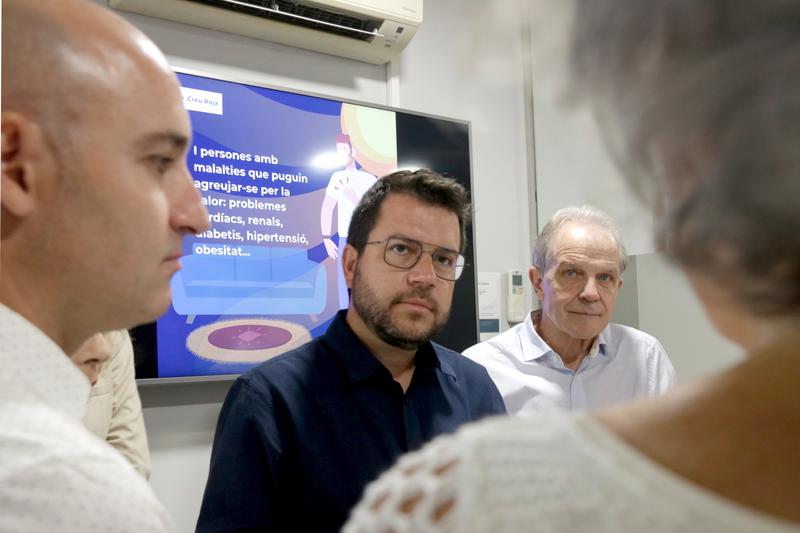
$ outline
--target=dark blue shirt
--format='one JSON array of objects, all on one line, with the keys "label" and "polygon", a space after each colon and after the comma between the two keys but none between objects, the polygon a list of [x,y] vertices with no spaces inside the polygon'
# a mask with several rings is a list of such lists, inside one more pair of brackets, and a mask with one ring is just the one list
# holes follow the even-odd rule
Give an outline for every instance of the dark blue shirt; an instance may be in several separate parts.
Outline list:
[{"label": "dark blue shirt", "polygon": [[268,361],[239,377],[232,387],[220,413],[211,458],[209,476],[196,531],[268,530],[314,532],[339,530],[368,483],[393,464],[401,454],[417,449],[438,434],[453,432],[462,424],[495,414],[505,414],[504,402],[484,368],[459,354],[430,342],[422,346],[416,354],[416,367],[406,394],[388,371],[357,338],[345,321],[345,311],[340,311],[324,335],[299,348]]}]

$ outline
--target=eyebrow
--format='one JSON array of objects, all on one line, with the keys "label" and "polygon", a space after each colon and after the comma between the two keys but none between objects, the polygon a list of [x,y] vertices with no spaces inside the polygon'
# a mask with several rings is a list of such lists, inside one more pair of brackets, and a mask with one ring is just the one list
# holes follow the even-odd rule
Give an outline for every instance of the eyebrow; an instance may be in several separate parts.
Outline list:
[{"label": "eyebrow", "polygon": [[461,255],[458,251],[442,246],[412,238],[401,234],[394,234],[386,238],[386,240],[393,238],[398,238],[417,242],[439,250],[455,253]]},{"label": "eyebrow", "polygon": [[186,135],[175,132],[160,132],[147,135],[135,143],[139,149],[143,151],[149,149],[157,147],[163,144],[169,144],[171,149],[183,150],[188,144],[189,139]]},{"label": "eyebrow", "polygon": [[[558,269],[566,269],[586,271],[587,269],[586,267],[572,262],[562,262],[558,264]],[[612,274],[617,276],[620,274],[619,267],[613,267],[615,268],[602,269],[602,267],[598,273]]]}]

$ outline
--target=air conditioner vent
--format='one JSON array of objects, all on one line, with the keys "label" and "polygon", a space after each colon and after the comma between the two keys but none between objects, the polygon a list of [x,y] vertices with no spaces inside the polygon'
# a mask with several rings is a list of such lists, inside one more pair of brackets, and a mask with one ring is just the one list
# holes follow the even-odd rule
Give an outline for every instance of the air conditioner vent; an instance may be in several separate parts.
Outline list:
[{"label": "air conditioner vent", "polygon": [[395,57],[406,47],[422,24],[424,0],[107,0],[111,7],[126,11],[269,41],[382,65]]},{"label": "air conditioner vent", "polygon": [[374,33],[380,28],[382,21],[366,17],[362,18],[332,10],[285,0],[238,0],[234,2],[226,0],[189,0],[196,3],[218,7],[265,19],[291,24],[353,39],[368,41],[374,37]]}]

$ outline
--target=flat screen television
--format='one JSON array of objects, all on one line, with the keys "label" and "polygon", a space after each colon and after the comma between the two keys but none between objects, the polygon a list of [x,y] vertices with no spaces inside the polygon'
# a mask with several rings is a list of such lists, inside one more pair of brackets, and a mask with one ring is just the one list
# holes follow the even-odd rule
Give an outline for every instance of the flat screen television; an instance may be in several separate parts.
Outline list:
[{"label": "flat screen television", "polygon": [[[347,293],[337,260],[330,258],[322,238],[330,234],[335,244],[345,239],[346,227],[356,198],[380,177],[398,169],[430,168],[453,178],[471,191],[470,126],[467,122],[284,90],[178,69],[184,104],[191,117],[193,136],[186,163],[209,212],[213,227],[199,236],[184,239],[182,269],[171,279],[172,305],[157,322],[132,329],[136,359],[136,376],[141,384],[229,379],[272,357],[292,349],[324,333],[338,309],[347,307]],[[434,340],[459,351],[477,342],[478,328],[472,228],[468,230],[465,271],[456,283],[450,321]],[[350,184],[348,196],[340,193],[343,178]]]}]

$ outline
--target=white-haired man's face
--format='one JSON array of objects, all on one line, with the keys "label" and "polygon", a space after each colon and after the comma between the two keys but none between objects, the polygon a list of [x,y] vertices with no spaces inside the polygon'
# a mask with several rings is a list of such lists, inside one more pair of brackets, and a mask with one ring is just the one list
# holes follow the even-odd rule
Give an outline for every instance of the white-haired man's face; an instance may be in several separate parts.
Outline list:
[{"label": "white-haired man's face", "polygon": [[618,291],[622,283],[619,260],[619,250],[610,234],[605,230],[592,225],[568,224],[559,230],[553,239],[551,252],[546,272],[542,273],[535,267],[531,267],[530,275],[534,290],[541,304],[542,312],[540,327],[547,337],[555,335],[572,339],[590,340],[597,336],[607,325],[613,312]]}]

